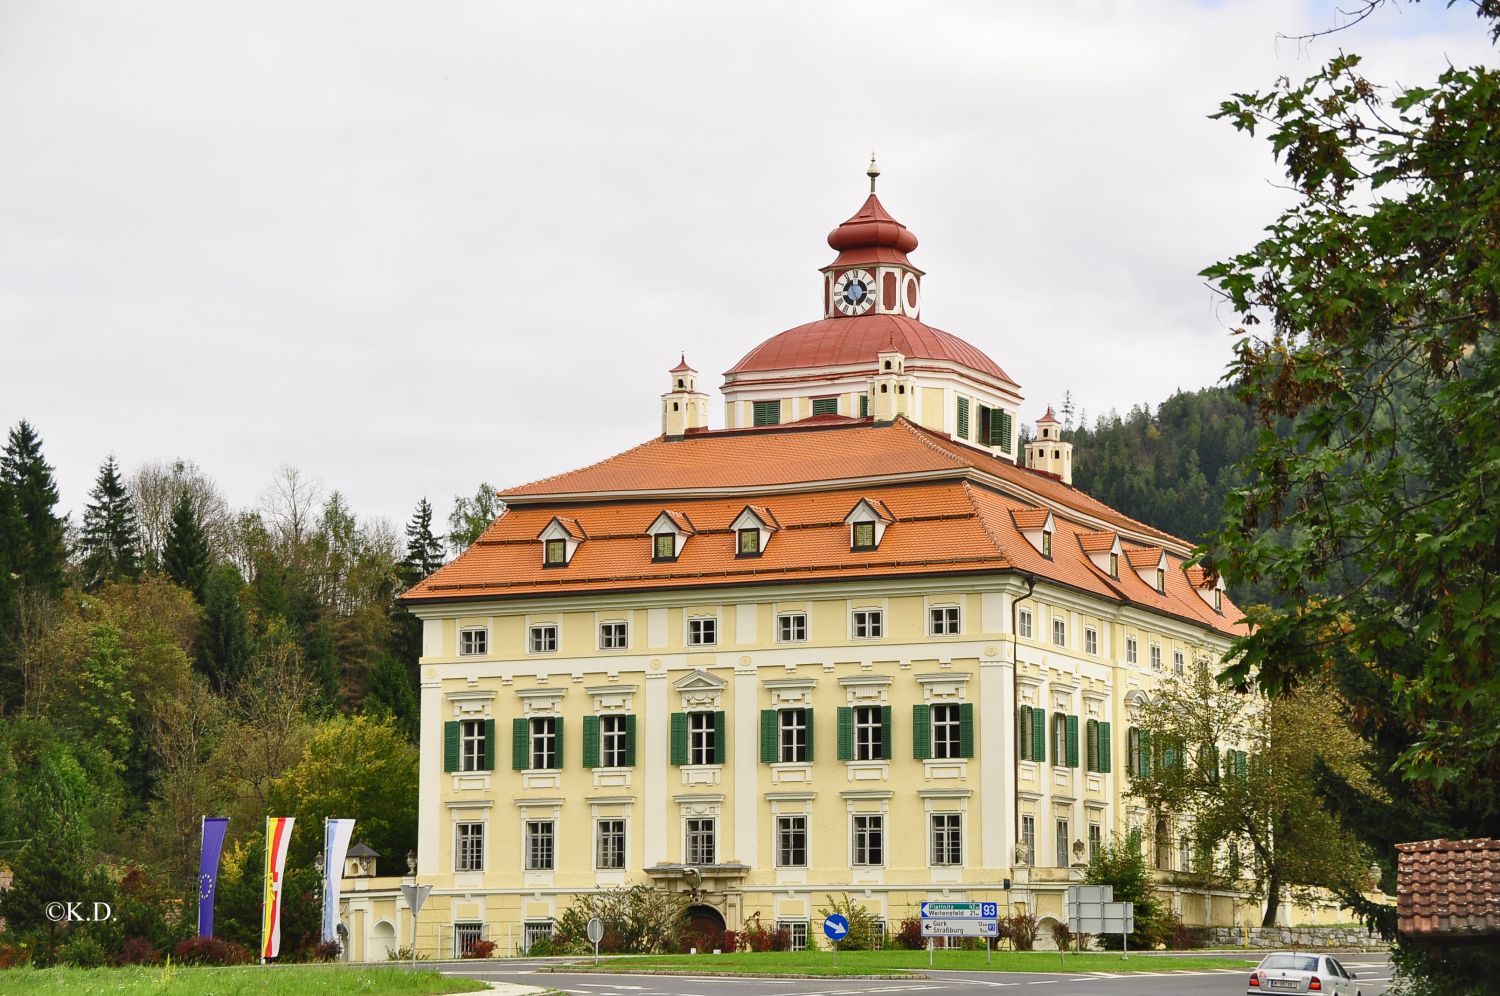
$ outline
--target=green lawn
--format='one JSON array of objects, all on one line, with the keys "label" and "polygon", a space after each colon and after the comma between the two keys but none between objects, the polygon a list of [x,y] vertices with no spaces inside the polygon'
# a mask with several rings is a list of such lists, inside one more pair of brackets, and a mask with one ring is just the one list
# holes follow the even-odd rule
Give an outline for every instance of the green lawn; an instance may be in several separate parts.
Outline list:
[{"label": "green lawn", "polygon": [[[888,974],[929,968],[927,951],[889,950],[839,952],[836,971],[829,951],[819,951],[623,957],[601,962],[600,971],[623,972],[635,969],[700,974],[710,972],[826,975]],[[1123,959],[1119,953],[1103,952],[1069,953],[1061,957],[1055,952],[994,951],[987,966],[984,951],[939,950],[934,952],[933,969],[942,970],[1026,972],[1111,972],[1220,969],[1227,968],[1250,970],[1259,958],[1175,956],[1169,958],[1133,953]],[[593,967],[588,965],[558,969],[568,971]]]},{"label": "green lawn", "polygon": [[138,967],[87,969],[68,968],[0,970],[0,991],[10,996],[21,994],[151,994],[179,994],[190,996],[311,996],[328,992],[412,996],[488,990],[484,983],[456,977],[445,977],[434,971],[382,966],[290,965],[219,968],[193,967]]}]

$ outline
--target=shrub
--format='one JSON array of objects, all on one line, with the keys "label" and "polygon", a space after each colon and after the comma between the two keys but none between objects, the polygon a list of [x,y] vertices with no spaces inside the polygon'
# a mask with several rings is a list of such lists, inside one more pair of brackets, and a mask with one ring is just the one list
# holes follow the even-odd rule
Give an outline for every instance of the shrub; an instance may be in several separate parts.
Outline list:
[{"label": "shrub", "polygon": [[1035,940],[1040,928],[1038,919],[1030,913],[1018,913],[1003,919],[1000,925],[1001,936],[1009,938],[1017,951],[1030,951],[1034,949]]},{"label": "shrub", "polygon": [[247,964],[254,959],[248,948],[236,942],[213,937],[204,938],[195,936],[180,942],[173,948],[172,959],[179,964],[221,966]]},{"label": "shrub", "polygon": [[896,948],[910,950],[918,950],[925,947],[925,939],[922,934],[920,920],[913,917],[907,917],[901,921],[900,928],[891,943]]},{"label": "shrub", "polygon": [[846,892],[838,899],[825,894],[826,906],[817,911],[819,921],[835,913],[843,915],[849,923],[849,930],[846,936],[836,943],[839,950],[873,950],[879,937],[878,927],[875,916],[863,906],[855,903]]},{"label": "shrub", "polygon": [[496,947],[496,942],[482,938],[473,942],[463,954],[463,958],[484,959],[492,957]]},{"label": "shrub", "polygon": [[322,962],[338,960],[341,952],[341,946],[337,940],[317,943],[310,951],[310,960]]},{"label": "shrub", "polygon": [[104,966],[108,959],[105,949],[96,937],[90,932],[82,930],[74,930],[59,951],[59,959],[63,964],[83,968],[94,968]]},{"label": "shrub", "polygon": [[1050,931],[1055,943],[1060,950],[1067,950],[1072,946],[1075,936],[1066,922],[1062,921],[1054,921],[1050,926]]},{"label": "shrub", "polygon": [[558,919],[554,934],[556,953],[591,953],[592,945],[587,942],[586,926],[590,918],[598,915],[605,925],[605,936],[600,949],[613,952],[647,954],[671,953],[680,950],[688,899],[685,894],[668,892],[642,884],[577,897]]},{"label": "shrub", "polygon": [[[1085,877],[1086,884],[1112,885],[1114,902],[1132,902],[1135,931],[1129,935],[1129,946],[1133,949],[1148,950],[1165,941],[1168,935],[1168,914],[1156,893],[1146,861],[1143,835],[1140,827],[1132,827],[1126,834],[1113,836],[1102,844],[1091,859]],[[1101,949],[1120,950],[1120,934],[1099,934],[1096,940]]]},{"label": "shrub", "polygon": [[754,952],[784,951],[790,948],[790,931],[785,927],[768,929],[763,926],[760,913],[759,910],[746,919],[744,927],[738,934],[744,949]]},{"label": "shrub", "polygon": [[536,938],[525,953],[532,957],[548,957],[563,953],[563,947],[558,938],[544,935]]},{"label": "shrub", "polygon": [[152,942],[144,937],[136,936],[127,939],[111,958],[111,964],[116,966],[133,965],[150,965],[158,963],[161,959],[160,953]]},{"label": "shrub", "polygon": [[[391,961],[404,961],[409,962],[413,960],[413,949],[409,946],[393,948],[387,948],[387,958]],[[430,956],[424,953],[416,955],[415,960],[420,961],[429,960]]]},{"label": "shrub", "polygon": [[18,944],[0,943],[0,970],[18,967],[27,963],[30,958],[30,947],[23,942]]},{"label": "shrub", "polygon": [[722,950],[726,953],[732,953],[743,949],[744,945],[744,941],[740,932],[733,930],[725,930],[723,935]]}]

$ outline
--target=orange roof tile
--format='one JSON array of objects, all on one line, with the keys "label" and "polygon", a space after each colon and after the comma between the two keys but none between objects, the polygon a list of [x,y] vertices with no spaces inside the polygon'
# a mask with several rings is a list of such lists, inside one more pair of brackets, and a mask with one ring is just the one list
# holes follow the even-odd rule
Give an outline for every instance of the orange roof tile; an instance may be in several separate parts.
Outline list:
[{"label": "orange roof tile", "polygon": [[1047,509],[1028,508],[1016,509],[1011,514],[1018,528],[1024,531],[1040,530],[1045,526],[1049,513]]},{"label": "orange roof tile", "polygon": [[691,534],[696,531],[691,521],[686,515],[671,509],[665,509],[660,514],[666,516],[678,530],[678,531]]},{"label": "orange roof tile", "polygon": [[1122,547],[1123,552],[1129,564],[1135,568],[1155,569],[1159,566],[1163,550],[1156,547]]},{"label": "orange roof tile", "polygon": [[1099,553],[1112,551],[1113,547],[1118,535],[1115,531],[1107,531],[1079,532],[1078,537],[1080,546],[1086,553]]},{"label": "orange roof tile", "polygon": [[1500,840],[1484,838],[1458,841],[1438,840],[1398,844],[1398,930],[1406,934],[1466,937],[1500,933]]}]

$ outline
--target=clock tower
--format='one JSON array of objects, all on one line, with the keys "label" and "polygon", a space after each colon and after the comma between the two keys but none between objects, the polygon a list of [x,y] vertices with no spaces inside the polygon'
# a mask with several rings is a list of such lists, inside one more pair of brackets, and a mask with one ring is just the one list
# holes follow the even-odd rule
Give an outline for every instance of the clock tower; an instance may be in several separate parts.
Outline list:
[{"label": "clock tower", "polygon": [[907,256],[918,244],[917,237],[887,212],[876,196],[875,187],[880,171],[873,156],[866,172],[870,180],[870,194],[858,212],[830,233],[827,243],[840,254],[832,263],[823,268],[825,318],[854,317],[866,315],[897,315],[917,320],[920,312],[920,278],[924,273],[912,265]]}]

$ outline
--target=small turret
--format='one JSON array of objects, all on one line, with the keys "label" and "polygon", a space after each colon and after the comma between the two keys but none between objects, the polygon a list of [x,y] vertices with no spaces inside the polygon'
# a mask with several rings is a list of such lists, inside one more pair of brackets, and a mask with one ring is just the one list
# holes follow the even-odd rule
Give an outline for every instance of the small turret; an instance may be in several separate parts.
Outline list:
[{"label": "small turret", "polygon": [[696,389],[696,370],[687,364],[683,355],[678,365],[670,370],[671,389],[662,396],[662,435],[667,438],[681,438],[686,432],[707,429],[707,396]]},{"label": "small turret", "polygon": [[1071,471],[1072,443],[1062,440],[1060,423],[1049,406],[1044,416],[1037,421],[1037,436],[1026,444],[1026,467],[1057,475],[1065,484],[1071,485]]},{"label": "small turret", "polygon": [[911,417],[914,386],[913,380],[905,371],[905,356],[891,344],[877,353],[877,368],[869,384],[870,413],[877,423],[894,421],[897,416]]}]

